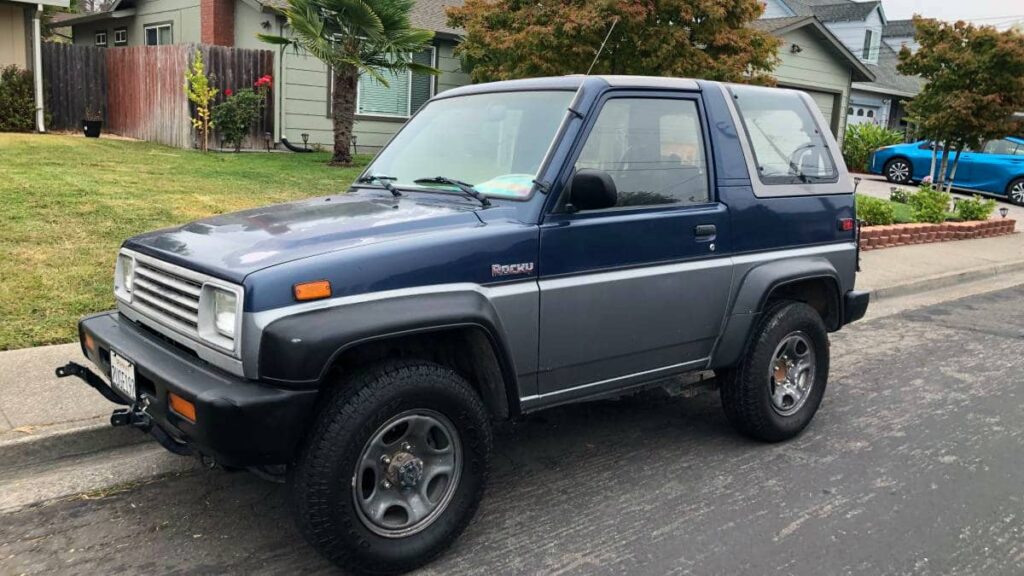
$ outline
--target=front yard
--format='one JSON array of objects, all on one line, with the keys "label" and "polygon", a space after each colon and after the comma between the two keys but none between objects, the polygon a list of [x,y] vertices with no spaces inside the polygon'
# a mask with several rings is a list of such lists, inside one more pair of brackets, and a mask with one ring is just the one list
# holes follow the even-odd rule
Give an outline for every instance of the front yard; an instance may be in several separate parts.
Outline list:
[{"label": "front yard", "polygon": [[327,168],[328,154],[204,154],[139,142],[51,135],[0,134],[0,350],[72,341],[77,337],[76,322],[80,316],[113,307],[112,280],[114,257],[122,239],[141,232],[182,223],[210,215],[267,204],[343,191],[361,170]]}]

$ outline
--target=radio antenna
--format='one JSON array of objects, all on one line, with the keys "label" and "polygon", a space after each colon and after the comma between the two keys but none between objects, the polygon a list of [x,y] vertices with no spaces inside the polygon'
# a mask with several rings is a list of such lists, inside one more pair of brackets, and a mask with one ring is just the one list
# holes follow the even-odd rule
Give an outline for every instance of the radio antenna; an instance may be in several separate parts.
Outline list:
[{"label": "radio antenna", "polygon": [[585,75],[585,76],[589,76],[593,68],[596,64],[606,45],[609,39],[612,32],[620,19],[617,15],[611,25],[602,43]]}]

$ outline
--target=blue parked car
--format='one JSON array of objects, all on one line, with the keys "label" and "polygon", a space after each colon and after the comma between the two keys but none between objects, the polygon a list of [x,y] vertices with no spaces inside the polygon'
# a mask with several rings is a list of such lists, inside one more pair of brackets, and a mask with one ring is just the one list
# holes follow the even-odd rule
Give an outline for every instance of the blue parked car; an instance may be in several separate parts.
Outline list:
[{"label": "blue parked car", "polygon": [[[1024,138],[1016,137],[987,141],[980,151],[966,151],[962,153],[954,183],[954,187],[966,190],[1005,196],[1015,204],[1024,205]],[[932,157],[932,143],[927,141],[883,147],[873,153],[869,161],[870,173],[884,175],[890,183],[903,184],[919,181],[928,175]]]}]

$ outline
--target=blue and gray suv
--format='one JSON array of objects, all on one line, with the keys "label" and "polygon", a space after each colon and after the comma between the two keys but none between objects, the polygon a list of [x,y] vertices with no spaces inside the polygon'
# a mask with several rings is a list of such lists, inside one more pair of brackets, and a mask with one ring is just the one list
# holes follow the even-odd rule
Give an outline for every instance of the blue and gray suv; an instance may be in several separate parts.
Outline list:
[{"label": "blue and gray suv", "polygon": [[114,288],[118,308],[80,321],[82,351],[104,377],[72,362],[57,373],[78,376],[124,408],[113,413],[113,424],[139,426],[173,452],[198,454],[208,462],[283,476],[291,486],[298,525],[314,547],[340,566],[363,572],[399,572],[419,566],[439,554],[470,522],[486,485],[493,423],[561,404],[632,393],[693,371],[715,370],[725,413],[739,431],[772,443],[796,436],[809,424],[823,398],[829,373],[828,334],[865,315],[869,295],[854,290],[857,261],[854,188],[834,139],[811,99],[801,92],[670,78],[574,76],[483,84],[450,90],[435,97],[407,124],[345,193],[205,219],[128,239],[117,256]]}]

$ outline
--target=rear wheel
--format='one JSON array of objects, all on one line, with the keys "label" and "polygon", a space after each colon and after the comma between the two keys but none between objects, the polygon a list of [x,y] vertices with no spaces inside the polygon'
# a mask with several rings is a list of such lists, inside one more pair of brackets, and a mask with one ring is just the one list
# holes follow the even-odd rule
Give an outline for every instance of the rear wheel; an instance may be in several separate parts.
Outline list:
[{"label": "rear wheel", "polygon": [[346,569],[379,574],[406,572],[433,559],[455,540],[473,517],[485,487],[491,442],[490,420],[480,398],[463,378],[450,369],[430,362],[400,361],[373,367],[340,384],[337,392],[327,399],[311,436],[292,473],[292,494],[298,525],[313,546],[334,563]]},{"label": "rear wheel", "polygon": [[1007,189],[1007,197],[1013,204],[1024,206],[1024,178],[1018,178],[1010,183]]},{"label": "rear wheel", "polygon": [[776,442],[795,437],[809,424],[816,412],[824,395],[829,369],[829,346],[826,327],[815,309],[801,302],[781,301],[768,306],[738,367],[724,371],[721,386],[721,400],[728,419],[743,434],[763,441]]},{"label": "rear wheel", "polygon": [[901,158],[896,158],[888,161],[884,166],[883,173],[889,182],[896,184],[909,184],[912,178],[912,166],[908,160]]}]

